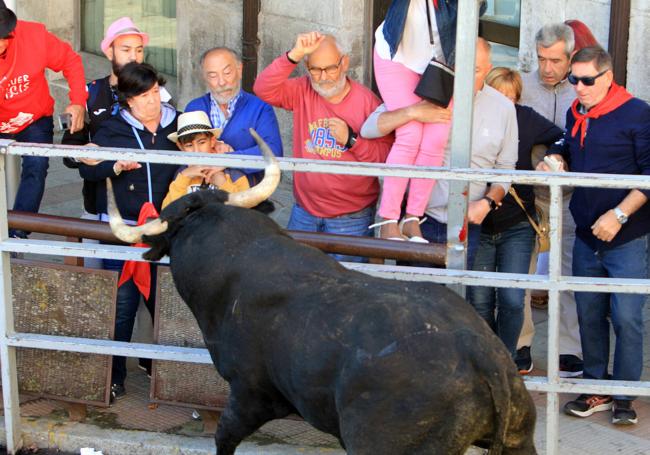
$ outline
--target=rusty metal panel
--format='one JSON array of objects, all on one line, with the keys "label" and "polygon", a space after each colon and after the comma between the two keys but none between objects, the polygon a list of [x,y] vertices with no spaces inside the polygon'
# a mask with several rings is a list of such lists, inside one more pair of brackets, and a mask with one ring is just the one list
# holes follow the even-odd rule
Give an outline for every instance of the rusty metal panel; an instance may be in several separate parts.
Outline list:
[{"label": "rusty metal panel", "polygon": [[[153,366],[150,398],[153,402],[164,403],[210,410],[221,410],[225,405],[229,391],[229,386],[212,365],[154,360]],[[158,344],[185,347],[206,347],[198,325],[193,315],[176,290],[169,267],[158,267],[157,301],[154,325],[154,335]]]},{"label": "rusty metal panel", "polygon": [[[114,330],[117,272],[88,269],[82,267],[22,260],[11,260],[12,288],[16,331],[20,332],[97,339],[112,339]],[[22,391],[66,401],[103,406],[109,405],[112,356],[22,348],[17,351],[19,389]]]}]

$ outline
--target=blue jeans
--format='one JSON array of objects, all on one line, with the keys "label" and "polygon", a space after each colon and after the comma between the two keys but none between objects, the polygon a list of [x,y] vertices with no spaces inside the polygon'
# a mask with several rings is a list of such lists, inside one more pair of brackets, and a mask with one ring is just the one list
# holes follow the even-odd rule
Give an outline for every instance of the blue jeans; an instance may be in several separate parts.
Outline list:
[{"label": "blue jeans", "polygon": [[[141,294],[132,278],[117,289],[114,341],[131,341],[136,315],[140,302]],[[113,356],[112,379],[112,384],[124,384],[127,373],[126,364],[126,358],[119,356]],[[157,266],[151,263],[151,290],[149,299],[145,300],[145,304],[153,319],[155,306],[156,276]],[[107,270],[112,270],[121,273],[125,261],[117,260],[103,259],[103,268]]]},{"label": "blue jeans", "polygon": [[[438,243],[447,244],[447,224],[439,222],[432,217],[428,217],[420,226],[424,238],[433,243]],[[467,255],[467,266],[468,270],[471,270],[479,243],[480,239],[481,228],[480,225],[473,224],[469,224],[468,230]],[[431,267],[431,264],[423,264],[420,266]],[[421,265],[413,263],[410,265]]]},{"label": "blue jeans", "polygon": [[[365,236],[372,237],[374,233],[367,227],[374,222],[375,214],[375,210],[374,206],[369,207],[357,212],[336,217],[330,218],[323,218],[312,215],[296,203],[293,207],[287,229],[291,230],[313,232],[318,232],[357,236]],[[338,261],[355,262],[367,262],[367,258],[335,254],[330,255]]]},{"label": "blue jeans", "polygon": [[[13,210],[23,211],[37,213],[43,196],[49,161],[48,157],[30,156],[22,156],[22,166],[21,177],[14,204]],[[1,134],[0,138],[7,139],[13,139],[19,142],[40,143],[49,144],[53,144],[53,121],[51,116],[46,117],[42,117],[19,133],[13,134]],[[25,233],[10,230],[10,236],[17,236],[24,237]]]},{"label": "blue jeans", "polygon": [[[480,271],[528,274],[535,239],[535,232],[528,221],[523,221],[495,235],[480,233],[480,243],[473,266],[473,270]],[[502,341],[513,357],[516,353],[517,342],[522,328],[524,315],[524,289],[473,286],[468,288],[468,298],[478,313],[487,323]]]},{"label": "blue jeans", "polygon": [[[609,379],[608,368],[610,341],[609,313],[616,338],[612,379],[634,381],[640,380],[643,367],[643,309],[645,296],[641,294],[578,292],[575,293],[584,361],[583,377],[587,379]],[[595,251],[579,238],[576,238],[573,253],[573,275],[578,276],[620,278],[647,278],[646,241],[645,236],[608,250]],[[615,399],[633,399],[633,397],[614,396]]]}]

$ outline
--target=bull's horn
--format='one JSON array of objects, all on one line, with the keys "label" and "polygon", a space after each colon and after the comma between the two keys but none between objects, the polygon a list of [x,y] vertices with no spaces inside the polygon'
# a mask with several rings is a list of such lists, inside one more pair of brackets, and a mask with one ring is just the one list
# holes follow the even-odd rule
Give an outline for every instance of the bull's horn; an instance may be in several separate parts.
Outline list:
[{"label": "bull's horn", "polygon": [[155,235],[160,234],[166,231],[168,226],[168,222],[161,222],[159,218],[146,223],[141,226],[128,226],[123,220],[118,210],[112,186],[111,179],[107,177],[106,181],[107,191],[107,201],[110,227],[113,233],[116,237],[124,242],[131,244],[136,243],[141,243],[143,235]]},{"label": "bull's horn", "polygon": [[247,208],[251,208],[256,206],[263,201],[269,198],[278,186],[280,179],[280,171],[278,163],[268,144],[258,135],[254,129],[250,128],[249,131],[259,146],[267,162],[264,178],[258,184],[251,188],[242,192],[230,193],[226,204],[236,206]]}]

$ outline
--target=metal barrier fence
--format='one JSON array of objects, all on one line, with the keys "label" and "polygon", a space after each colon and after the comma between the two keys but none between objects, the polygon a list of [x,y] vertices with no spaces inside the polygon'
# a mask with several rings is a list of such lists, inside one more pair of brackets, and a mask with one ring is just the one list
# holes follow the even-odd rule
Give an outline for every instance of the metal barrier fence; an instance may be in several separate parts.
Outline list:
[{"label": "metal barrier fence", "polygon": [[[546,454],[558,454],[559,393],[593,393],[650,396],[650,381],[601,381],[578,379],[561,379],[558,374],[559,340],[559,293],[563,291],[650,293],[650,280],[597,278],[562,276],[561,269],[562,186],[650,189],[650,177],[616,175],[564,173],[558,174],[524,171],[461,169],[440,169],[380,164],[330,162],[284,158],[279,160],[282,171],[316,172],[355,175],[445,179],[456,181],[509,182],[549,186],[551,195],[550,206],[551,237],[550,270],[548,276],[364,264],[345,264],[348,268],[387,278],[461,285],[470,285],[547,290],[549,294],[548,357],[547,377],[533,377],[526,380],[528,390],[547,393],[546,432]],[[7,201],[5,187],[5,159],[7,155],[25,155],[55,157],[68,156],[78,158],[89,156],[100,159],[182,164],[197,164],[246,168],[264,168],[265,162],[258,157],[213,155],[182,152],[99,149],[94,147],[78,147],[25,144],[0,139],[0,249],[2,256],[0,263],[0,353],[7,447],[10,454],[22,446],[16,371],[16,348],[32,348],[202,363],[212,363],[207,350],[79,338],[50,336],[15,332],[12,303],[9,252],[112,259],[141,260],[142,249],[115,245],[83,244],[60,241],[7,239]]]}]

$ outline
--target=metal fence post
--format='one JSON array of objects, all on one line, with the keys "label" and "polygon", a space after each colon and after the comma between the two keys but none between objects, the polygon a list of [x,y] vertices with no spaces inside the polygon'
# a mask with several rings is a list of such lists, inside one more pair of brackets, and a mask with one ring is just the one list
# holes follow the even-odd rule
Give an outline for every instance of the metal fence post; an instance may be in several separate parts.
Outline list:
[{"label": "metal fence post", "polygon": [[[20,428],[20,414],[18,390],[16,358],[16,348],[8,345],[7,337],[14,334],[13,300],[12,296],[10,262],[10,253],[2,251],[0,259],[0,362],[2,366],[2,373],[1,373],[5,423],[7,452],[13,455],[22,445],[22,438]],[[9,144],[13,141],[3,140],[0,143],[0,240],[5,241],[8,236],[7,205],[7,194],[5,190],[5,172],[6,154]]]},{"label": "metal fence post", "polygon": [[[451,145],[450,168],[469,168],[471,159],[471,146],[474,87],[474,76],[477,30],[478,30],[478,3],[474,0],[459,0],[458,5],[456,47],[456,71],[454,89],[454,118],[462,120],[452,122],[451,133]],[[466,269],[468,228],[467,221],[467,208],[469,188],[469,182],[465,180],[459,181],[455,180],[449,182],[449,191],[447,229],[447,269]],[[465,291],[464,286],[451,286],[457,292],[464,297]]]},{"label": "metal fence post", "polygon": [[[560,291],[556,288],[562,274],[562,226],[563,204],[562,187],[558,185],[551,185],[550,190],[550,205],[551,243],[549,259],[549,279],[550,285],[548,311],[548,338],[547,361],[547,376],[549,384],[559,384],[559,343]],[[547,396],[546,423],[546,454],[554,455],[559,453],[558,431],[559,427],[559,397],[557,392],[549,392]]]}]

